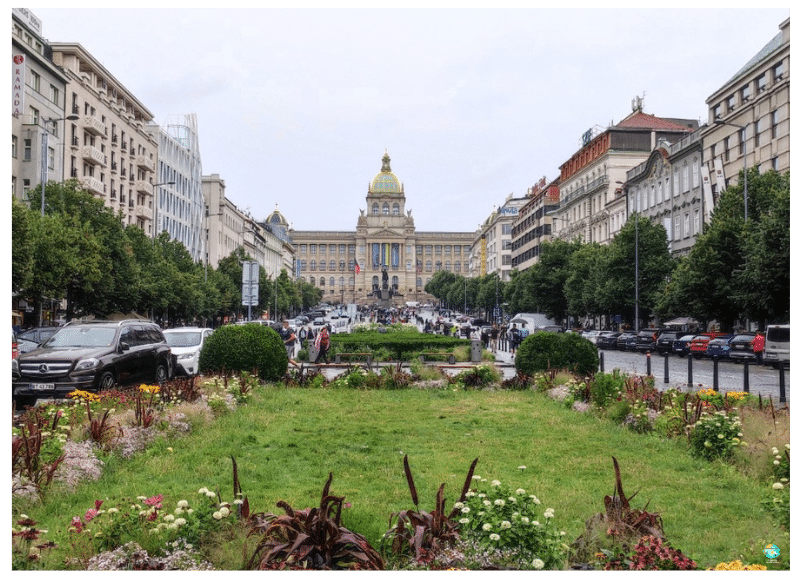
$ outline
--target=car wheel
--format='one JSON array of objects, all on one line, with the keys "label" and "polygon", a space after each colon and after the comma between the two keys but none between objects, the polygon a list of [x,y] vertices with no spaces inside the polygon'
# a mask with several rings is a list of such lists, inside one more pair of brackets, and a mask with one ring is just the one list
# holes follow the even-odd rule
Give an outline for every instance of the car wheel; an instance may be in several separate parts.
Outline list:
[{"label": "car wheel", "polygon": [[113,388],[116,384],[116,379],[114,375],[111,371],[104,371],[101,376],[98,385],[100,391],[108,390]]},{"label": "car wheel", "polygon": [[163,363],[159,363],[156,368],[155,375],[155,383],[159,385],[164,383],[169,380],[169,375],[167,366]]}]

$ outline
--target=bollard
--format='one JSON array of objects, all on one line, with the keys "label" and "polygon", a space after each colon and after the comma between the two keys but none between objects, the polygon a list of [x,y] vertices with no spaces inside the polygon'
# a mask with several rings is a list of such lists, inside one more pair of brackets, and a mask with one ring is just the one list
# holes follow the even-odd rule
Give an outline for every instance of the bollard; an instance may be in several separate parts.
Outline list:
[{"label": "bollard", "polygon": [[780,360],[778,364],[779,376],[779,402],[784,403],[786,402],[785,381],[785,377],[784,362]]},{"label": "bollard", "polygon": [[687,380],[690,390],[693,383],[693,358],[690,353],[687,358],[688,358],[688,362],[687,373],[688,375]]},{"label": "bollard", "polygon": [[648,376],[652,376],[651,369],[651,358],[649,350],[646,354],[646,375]]},{"label": "bollard", "polygon": [[713,388],[714,392],[719,392],[718,375],[718,358],[714,356],[713,361]]},{"label": "bollard", "polygon": [[745,393],[749,393],[749,359],[744,359],[743,363],[744,381],[743,385],[743,389]]},{"label": "bollard", "polygon": [[600,372],[605,372],[604,369],[604,353],[600,351],[599,356]]},{"label": "bollard", "polygon": [[667,384],[669,383],[669,353],[664,352],[664,383]]}]

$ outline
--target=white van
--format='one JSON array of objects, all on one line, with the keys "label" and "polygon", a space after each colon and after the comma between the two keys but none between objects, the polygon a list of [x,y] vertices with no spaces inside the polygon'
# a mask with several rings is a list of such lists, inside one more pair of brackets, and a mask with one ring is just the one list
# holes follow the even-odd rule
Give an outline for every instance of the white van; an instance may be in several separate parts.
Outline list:
[{"label": "white van", "polygon": [[763,361],[764,364],[770,364],[777,369],[780,361],[789,366],[790,356],[790,326],[788,325],[773,325],[767,326],[764,346]]}]

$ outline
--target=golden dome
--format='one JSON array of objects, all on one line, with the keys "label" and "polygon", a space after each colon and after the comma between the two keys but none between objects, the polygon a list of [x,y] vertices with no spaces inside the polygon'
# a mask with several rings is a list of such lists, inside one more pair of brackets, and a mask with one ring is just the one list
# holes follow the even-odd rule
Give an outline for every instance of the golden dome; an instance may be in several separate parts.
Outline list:
[{"label": "golden dome", "polygon": [[382,158],[382,170],[372,181],[370,189],[370,193],[396,193],[398,194],[403,192],[402,186],[397,177],[391,171],[390,162],[390,158],[387,151]]}]

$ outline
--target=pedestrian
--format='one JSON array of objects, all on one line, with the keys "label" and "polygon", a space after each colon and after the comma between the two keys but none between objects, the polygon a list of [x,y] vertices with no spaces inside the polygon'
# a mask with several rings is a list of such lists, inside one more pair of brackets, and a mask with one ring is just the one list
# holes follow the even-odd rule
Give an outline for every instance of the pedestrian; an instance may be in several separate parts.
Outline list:
[{"label": "pedestrian", "polygon": [[519,341],[520,343],[529,335],[529,331],[526,327],[526,323],[522,321],[520,331],[520,337]]},{"label": "pedestrian", "polygon": [[490,336],[491,352],[496,353],[497,349],[497,341],[499,334],[499,329],[497,323],[494,323],[492,327],[490,332]]},{"label": "pedestrian", "polygon": [[517,347],[520,341],[520,332],[515,323],[513,323],[511,328],[508,333],[510,336],[510,350],[512,358],[513,358],[516,352]]},{"label": "pedestrian", "polygon": [[317,355],[314,363],[317,364],[321,358],[324,359],[324,364],[329,364],[327,355],[330,344],[329,333],[326,326],[322,326],[321,330],[319,331],[315,340],[315,347],[317,350]]},{"label": "pedestrian", "polygon": [[757,332],[752,342],[753,353],[755,354],[757,363],[762,364],[764,346],[765,342],[765,336],[763,332]]},{"label": "pedestrian", "polygon": [[292,365],[297,366],[297,365],[293,359],[296,341],[296,336],[294,332],[290,327],[288,321],[284,319],[282,328],[279,333],[284,343],[286,350],[288,360]]}]

